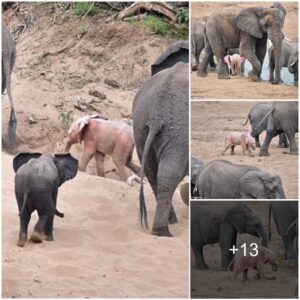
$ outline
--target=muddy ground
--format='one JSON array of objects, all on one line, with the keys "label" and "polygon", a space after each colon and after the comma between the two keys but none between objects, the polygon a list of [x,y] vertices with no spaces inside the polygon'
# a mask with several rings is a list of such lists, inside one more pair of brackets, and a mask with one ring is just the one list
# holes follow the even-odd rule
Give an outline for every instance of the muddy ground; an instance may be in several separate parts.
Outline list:
[{"label": "muddy ground", "polygon": [[[139,183],[130,186],[120,181],[110,157],[105,160],[106,179],[95,176],[95,165],[92,160],[86,173],[79,172],[75,179],[63,185],[60,189],[58,197],[58,206],[65,214],[65,219],[55,219],[54,243],[36,244],[30,242],[22,249],[16,246],[19,227],[18,212],[14,194],[14,174],[12,168],[13,155],[6,153],[8,119],[10,110],[6,93],[3,97],[2,116],[3,147],[2,160],[3,171],[2,242],[2,297],[41,297],[39,298],[68,297],[188,297],[188,209],[183,203],[177,190],[173,200],[180,223],[169,228],[175,237],[158,239],[140,227],[138,216],[138,203]],[[140,26],[118,21],[105,22],[108,16],[105,12],[94,17],[77,17],[58,3],[28,3],[19,3],[19,11],[10,9],[3,14],[3,22],[10,28],[21,31],[26,28],[16,41],[17,59],[12,76],[12,92],[15,103],[17,119],[17,147],[12,154],[24,151],[39,151],[43,153],[63,153],[68,126],[64,125],[59,117],[61,113],[71,111],[74,119],[89,114],[99,113],[110,119],[123,119],[130,124],[133,98],[141,84],[150,77],[150,66],[167,46],[174,42],[176,38],[162,38]],[[151,227],[155,209],[155,198],[147,183],[145,193]],[[74,107],[78,100],[93,104],[84,113]],[[82,151],[82,145],[74,145],[70,153],[79,159]],[[30,223],[29,236],[37,219],[35,212]],[[134,152],[134,161],[138,164],[138,158]],[[106,82],[115,82],[114,87]],[[96,97],[97,93],[104,96]]]},{"label": "muddy ground", "polygon": [[[273,85],[266,81],[254,82],[246,77],[232,76],[230,80],[218,80],[215,70],[210,70],[207,77],[198,77],[196,72],[192,72],[191,79],[191,83],[192,89],[191,94],[194,99],[298,99],[298,87],[286,85],[287,84]],[[284,28],[284,33],[287,38],[292,39],[298,38],[298,4],[295,2],[285,2],[284,6],[287,11]],[[232,2],[196,3],[192,2],[191,9],[192,18],[196,18],[205,17],[211,15],[217,8],[229,5],[238,5]],[[257,3],[253,3],[244,2],[237,4],[242,7],[257,6]],[[260,2],[259,6],[270,6],[270,2]]]},{"label": "muddy ground", "polygon": [[[282,180],[283,186],[287,199],[298,199],[298,156],[288,154],[289,149],[277,148],[278,140],[276,136],[272,141],[269,148],[270,157],[258,157],[259,150],[258,148],[253,152],[254,157],[242,154],[242,150],[239,146],[235,147],[235,155],[230,155],[230,149],[222,157],[221,153],[224,148],[225,138],[230,132],[235,131],[252,130],[249,121],[245,128],[242,125],[246,119],[249,111],[257,102],[250,101],[236,102],[232,101],[224,102],[207,102],[193,101],[191,105],[191,155],[203,160],[205,164],[212,160],[220,159],[224,159],[236,164],[255,165],[263,170],[280,176]],[[260,143],[264,141],[265,131],[260,136]]]},{"label": "muddy ground", "polygon": [[[258,280],[254,279],[255,273],[254,269],[248,272],[249,281],[242,282],[242,274],[239,275],[235,281],[233,278],[233,272],[227,271],[220,271],[221,261],[221,254],[219,244],[208,245],[204,247],[204,258],[210,270],[203,270],[195,269],[194,255],[191,250],[191,297],[194,298],[293,298],[295,289],[298,283],[297,270],[291,264],[284,260],[282,242],[281,237],[277,234],[276,227],[272,218],[271,225],[272,237],[268,247],[275,252],[278,264],[278,272],[273,272],[270,265],[265,265],[264,270],[265,274],[270,277],[276,276],[275,280],[262,279]],[[268,219],[268,202],[260,202],[254,201],[252,202],[246,202],[249,208],[256,212],[260,217],[267,229]],[[248,234],[238,235],[237,244],[239,246],[246,242],[248,246],[252,242],[260,244],[261,240]],[[218,202],[220,206],[225,203]]]}]

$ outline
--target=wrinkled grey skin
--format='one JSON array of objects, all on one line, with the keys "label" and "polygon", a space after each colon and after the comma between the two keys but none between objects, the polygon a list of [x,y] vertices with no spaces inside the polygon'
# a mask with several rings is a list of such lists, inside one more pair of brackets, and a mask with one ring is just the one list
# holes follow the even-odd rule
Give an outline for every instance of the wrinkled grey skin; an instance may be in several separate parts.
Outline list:
[{"label": "wrinkled grey skin", "polygon": [[247,233],[262,239],[262,245],[267,247],[267,237],[263,225],[259,216],[251,210],[243,202],[238,202],[234,204],[230,203],[225,204],[223,203],[222,208],[219,203],[209,204],[198,202],[191,202],[191,246],[195,256],[196,268],[203,269],[208,269],[208,267],[204,260],[203,253],[203,246],[210,244],[219,243],[221,250],[221,270],[226,271],[234,256],[232,252],[229,251],[233,245],[236,246],[237,240],[237,234]]},{"label": "wrinkled grey skin", "polygon": [[151,66],[151,76],[152,76],[161,71],[171,67],[177,63],[178,62],[183,62],[188,63],[189,61],[189,42],[187,41],[177,41],[169,46],[159,57]]},{"label": "wrinkled grey skin", "polygon": [[[279,65],[280,70],[284,67],[288,68],[289,72],[293,74],[294,78],[294,85],[298,85],[298,42],[296,41],[289,41],[285,39],[282,42],[281,54],[280,58]],[[275,63],[274,50],[274,46],[272,45],[269,49],[269,81],[272,82],[275,80],[274,77]],[[281,75],[280,77],[280,81],[282,82]]]},{"label": "wrinkled grey skin", "polygon": [[13,168],[16,173],[15,180],[15,193],[19,210],[20,222],[20,226],[19,239],[17,245],[23,247],[27,240],[27,231],[32,211],[37,210],[39,217],[38,221],[35,226],[31,239],[35,242],[42,242],[42,235],[45,234],[46,241],[53,241],[53,223],[55,214],[61,217],[65,216],[56,209],[58,189],[64,182],[75,177],[78,169],[78,161],[69,154],[58,154],[53,156],[45,155],[38,153],[21,153],[13,159]]},{"label": "wrinkled grey skin", "polygon": [[297,48],[293,50],[293,51],[290,56],[288,63],[288,71],[294,75],[294,85],[297,86],[298,86],[298,42],[297,44]]},{"label": "wrinkled grey skin", "polygon": [[199,176],[204,167],[204,163],[200,160],[194,157],[191,157],[191,171],[190,175],[191,187],[191,192],[192,198],[195,197],[199,197],[199,194],[196,187],[196,183]]},{"label": "wrinkled grey skin", "polygon": [[272,201],[269,206],[268,226],[269,236],[269,241],[271,238],[271,229],[270,225],[271,221],[271,212],[275,223],[278,234],[281,236],[283,244],[284,254],[285,259],[292,260],[296,258],[298,254],[295,248],[294,243],[297,233],[296,226],[290,226],[298,217],[298,201]]},{"label": "wrinkled grey skin", "polygon": [[294,155],[298,155],[298,148],[295,137],[296,132],[298,132],[298,101],[277,101],[273,103],[271,109],[268,111],[260,123],[258,124],[252,134],[255,135],[261,130],[262,123],[267,119],[268,120],[266,136],[263,144],[260,150],[259,156],[269,156],[270,154],[268,151],[269,145],[273,138],[279,134],[283,133],[286,135],[290,145],[290,154]]},{"label": "wrinkled grey skin", "polygon": [[[267,129],[268,121],[267,117],[264,121],[263,121],[259,127],[257,129],[257,125],[262,121],[265,116],[270,110],[272,106],[272,103],[268,102],[261,102],[254,105],[249,112],[246,121],[242,126],[246,126],[248,121],[248,119],[251,125],[251,135],[255,138],[256,146],[256,147],[260,148],[259,136],[263,131]],[[287,139],[284,133],[280,134],[279,135],[279,140],[278,147],[281,148],[288,148],[289,146]]]},{"label": "wrinkled grey skin", "polygon": [[197,186],[200,197],[204,199],[285,199],[286,197],[282,186],[282,182],[280,176],[265,172],[254,166],[244,165],[237,165],[225,160],[215,160],[206,164],[199,177],[197,182]]},{"label": "wrinkled grey skin", "polygon": [[13,100],[11,92],[11,74],[15,63],[16,57],[16,50],[14,41],[8,29],[2,23],[2,95],[6,88],[10,104],[11,110],[10,115],[8,131],[8,146],[10,149],[15,147],[15,138],[17,122]]},{"label": "wrinkled grey skin", "polygon": [[211,15],[208,20],[206,26],[206,33],[208,40],[205,50],[206,50],[205,56],[200,65],[198,71],[198,76],[207,76],[207,66],[212,53],[217,57],[217,70],[219,79],[229,79],[230,77],[227,72],[225,63],[223,59],[227,48],[239,48],[240,55],[245,57],[251,64],[253,68],[248,75],[254,81],[260,80],[263,61],[266,53],[267,43],[268,37],[272,42],[275,49],[275,79],[272,83],[276,84],[280,82],[280,74],[279,61],[281,53],[281,46],[284,35],[282,31],[286,12],[281,3],[275,3],[270,7],[256,7],[242,8],[234,6],[221,8]]},{"label": "wrinkled grey skin", "polygon": [[[200,55],[202,51],[205,47],[205,27],[207,19],[208,18],[203,18],[199,19],[192,19],[191,24],[191,49],[192,69],[193,71],[198,69],[199,63]],[[209,63],[211,68],[215,68],[217,66],[216,65],[213,58],[213,54],[212,53]]]},{"label": "wrinkled grey skin", "polygon": [[[145,173],[157,200],[157,205],[152,230],[152,234],[160,236],[172,236],[169,231],[168,224],[177,222],[176,215],[172,203],[172,197],[177,186],[184,177],[188,175],[189,155],[189,64],[180,62],[170,68],[162,71],[152,77],[144,83],[138,92],[134,100],[133,107],[133,126],[137,152],[139,158],[141,162],[141,182]],[[143,182],[140,191],[140,214],[141,220],[147,228],[147,217],[143,191]]]}]

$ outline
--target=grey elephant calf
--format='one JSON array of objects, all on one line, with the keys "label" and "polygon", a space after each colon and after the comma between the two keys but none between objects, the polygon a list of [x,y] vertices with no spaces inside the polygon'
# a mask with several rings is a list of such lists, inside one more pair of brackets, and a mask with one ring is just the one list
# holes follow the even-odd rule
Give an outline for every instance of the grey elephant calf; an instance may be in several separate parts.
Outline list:
[{"label": "grey elephant calf", "polygon": [[14,158],[13,163],[13,168],[16,173],[15,180],[15,193],[19,210],[20,226],[19,239],[17,245],[23,247],[27,240],[27,235],[28,225],[33,211],[37,210],[39,217],[38,221],[35,226],[31,238],[35,242],[42,242],[42,235],[45,234],[45,238],[48,242],[53,240],[53,227],[54,215],[65,216],[56,209],[58,189],[64,182],[75,177],[78,170],[78,161],[69,154],[57,154],[53,156],[45,155],[38,153],[21,153]]},{"label": "grey elephant calf", "polygon": [[[281,54],[279,64],[280,70],[284,67],[288,68],[289,72],[293,74],[294,78],[294,84],[297,85],[298,83],[298,42],[296,41],[291,41],[284,39],[283,39],[282,43]],[[274,81],[275,59],[275,52],[273,44],[269,49],[269,81],[272,82]],[[280,76],[280,81],[282,81],[281,78]]]},{"label": "grey elephant calf", "polygon": [[275,254],[272,250],[262,246],[258,246],[257,249],[248,247],[246,253],[245,257],[244,249],[240,249],[237,254],[234,258],[232,264],[233,262],[234,279],[236,279],[239,274],[243,272],[243,281],[249,280],[247,275],[248,269],[252,268],[258,271],[255,278],[258,279],[262,278],[271,279],[276,279],[273,277],[271,278],[264,275],[264,270],[263,268],[264,264],[271,264],[273,271],[277,271],[278,267],[276,260]]},{"label": "grey elephant calf", "polygon": [[225,160],[215,160],[206,164],[199,177],[197,183],[197,187],[200,197],[206,199],[285,199],[286,197],[282,186],[282,182],[280,176],[265,172],[254,166],[244,165],[237,165]]}]

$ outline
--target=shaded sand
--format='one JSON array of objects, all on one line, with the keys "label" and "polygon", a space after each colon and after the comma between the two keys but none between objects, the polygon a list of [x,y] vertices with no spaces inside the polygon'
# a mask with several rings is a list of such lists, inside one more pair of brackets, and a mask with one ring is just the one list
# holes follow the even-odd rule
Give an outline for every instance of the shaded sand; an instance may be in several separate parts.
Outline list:
[{"label": "shaded sand", "polygon": [[[16,246],[19,224],[17,206],[14,194],[14,176],[12,168],[12,156],[3,153],[2,164],[3,168],[2,229],[2,254],[3,262],[2,297],[165,297],[188,297],[188,208],[183,204],[177,189],[173,202],[179,220],[178,224],[169,226],[175,238],[158,238],[151,235],[145,230],[141,229],[138,218],[138,185],[130,187],[124,183],[115,180],[100,178],[79,172],[75,179],[64,184],[60,189],[58,197],[58,209],[65,213],[65,219],[55,218],[54,242],[44,242],[38,245],[29,241],[23,249]],[[153,219],[155,206],[155,200],[148,184],[146,184],[145,195],[151,224]],[[37,218],[34,212],[28,229],[30,234]]]}]

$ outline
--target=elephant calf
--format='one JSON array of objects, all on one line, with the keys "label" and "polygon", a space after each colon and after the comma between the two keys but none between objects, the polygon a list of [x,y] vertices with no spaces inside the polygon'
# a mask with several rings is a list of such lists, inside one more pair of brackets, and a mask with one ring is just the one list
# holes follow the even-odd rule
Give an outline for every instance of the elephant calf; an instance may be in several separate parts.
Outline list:
[{"label": "elephant calf", "polygon": [[254,166],[244,165],[237,165],[225,160],[214,160],[206,164],[197,181],[197,187],[200,197],[206,199],[286,199],[285,194],[282,186],[282,182],[280,176],[265,172]]},{"label": "elephant calf", "polygon": [[[237,254],[234,258],[232,263],[234,264],[233,271],[234,269],[234,279],[236,279],[239,274],[243,272],[243,281],[249,280],[247,275],[248,269],[252,268],[258,271],[256,275],[256,279],[264,278],[269,279],[275,279],[274,277],[270,278],[264,275],[263,265],[269,263],[272,267],[273,271],[277,271],[278,267],[275,255],[273,251],[267,248],[262,246],[258,246],[256,250],[252,248],[247,249],[246,256],[244,256],[244,249],[239,250]],[[258,255],[253,255],[256,254]]]},{"label": "elephant calf", "polygon": [[224,58],[224,60],[227,65],[229,70],[229,74],[230,74],[233,76],[239,75],[241,76],[243,74],[244,70],[245,58],[241,56],[238,54],[235,54],[231,55],[226,55]]},{"label": "elephant calf", "polygon": [[35,242],[42,242],[42,235],[45,234],[46,241],[53,241],[53,227],[54,215],[64,216],[62,213],[58,212],[56,208],[58,189],[64,182],[75,177],[78,170],[78,161],[69,154],[57,154],[53,156],[45,155],[38,153],[21,153],[13,159],[13,168],[16,173],[15,180],[15,193],[19,210],[20,222],[20,226],[19,239],[17,245],[23,247],[27,240],[27,231],[32,211],[37,210],[39,217],[38,221],[35,226],[31,239]]},{"label": "elephant calf", "polygon": [[72,144],[84,142],[84,148],[79,168],[80,171],[86,171],[87,166],[92,157],[95,156],[98,176],[105,177],[104,164],[105,155],[111,155],[113,161],[117,168],[118,174],[122,181],[126,181],[127,177],[125,166],[131,169],[135,174],[139,174],[140,170],[140,167],[132,162],[132,156],[135,144],[132,127],[123,121],[109,120],[97,116],[87,116],[80,118],[73,122],[68,132],[68,139],[65,150],[69,152]]},{"label": "elephant calf", "polygon": [[251,151],[249,148],[253,150],[257,149],[256,148],[255,143],[255,139],[251,136],[249,132],[232,132],[230,133],[229,133],[225,140],[225,147],[223,151],[222,150],[222,155],[224,155],[226,151],[230,148],[231,148],[231,155],[234,155],[234,149],[236,145],[241,145],[243,151],[243,155],[245,155],[245,151],[247,150],[249,154],[250,155],[251,155]]}]

